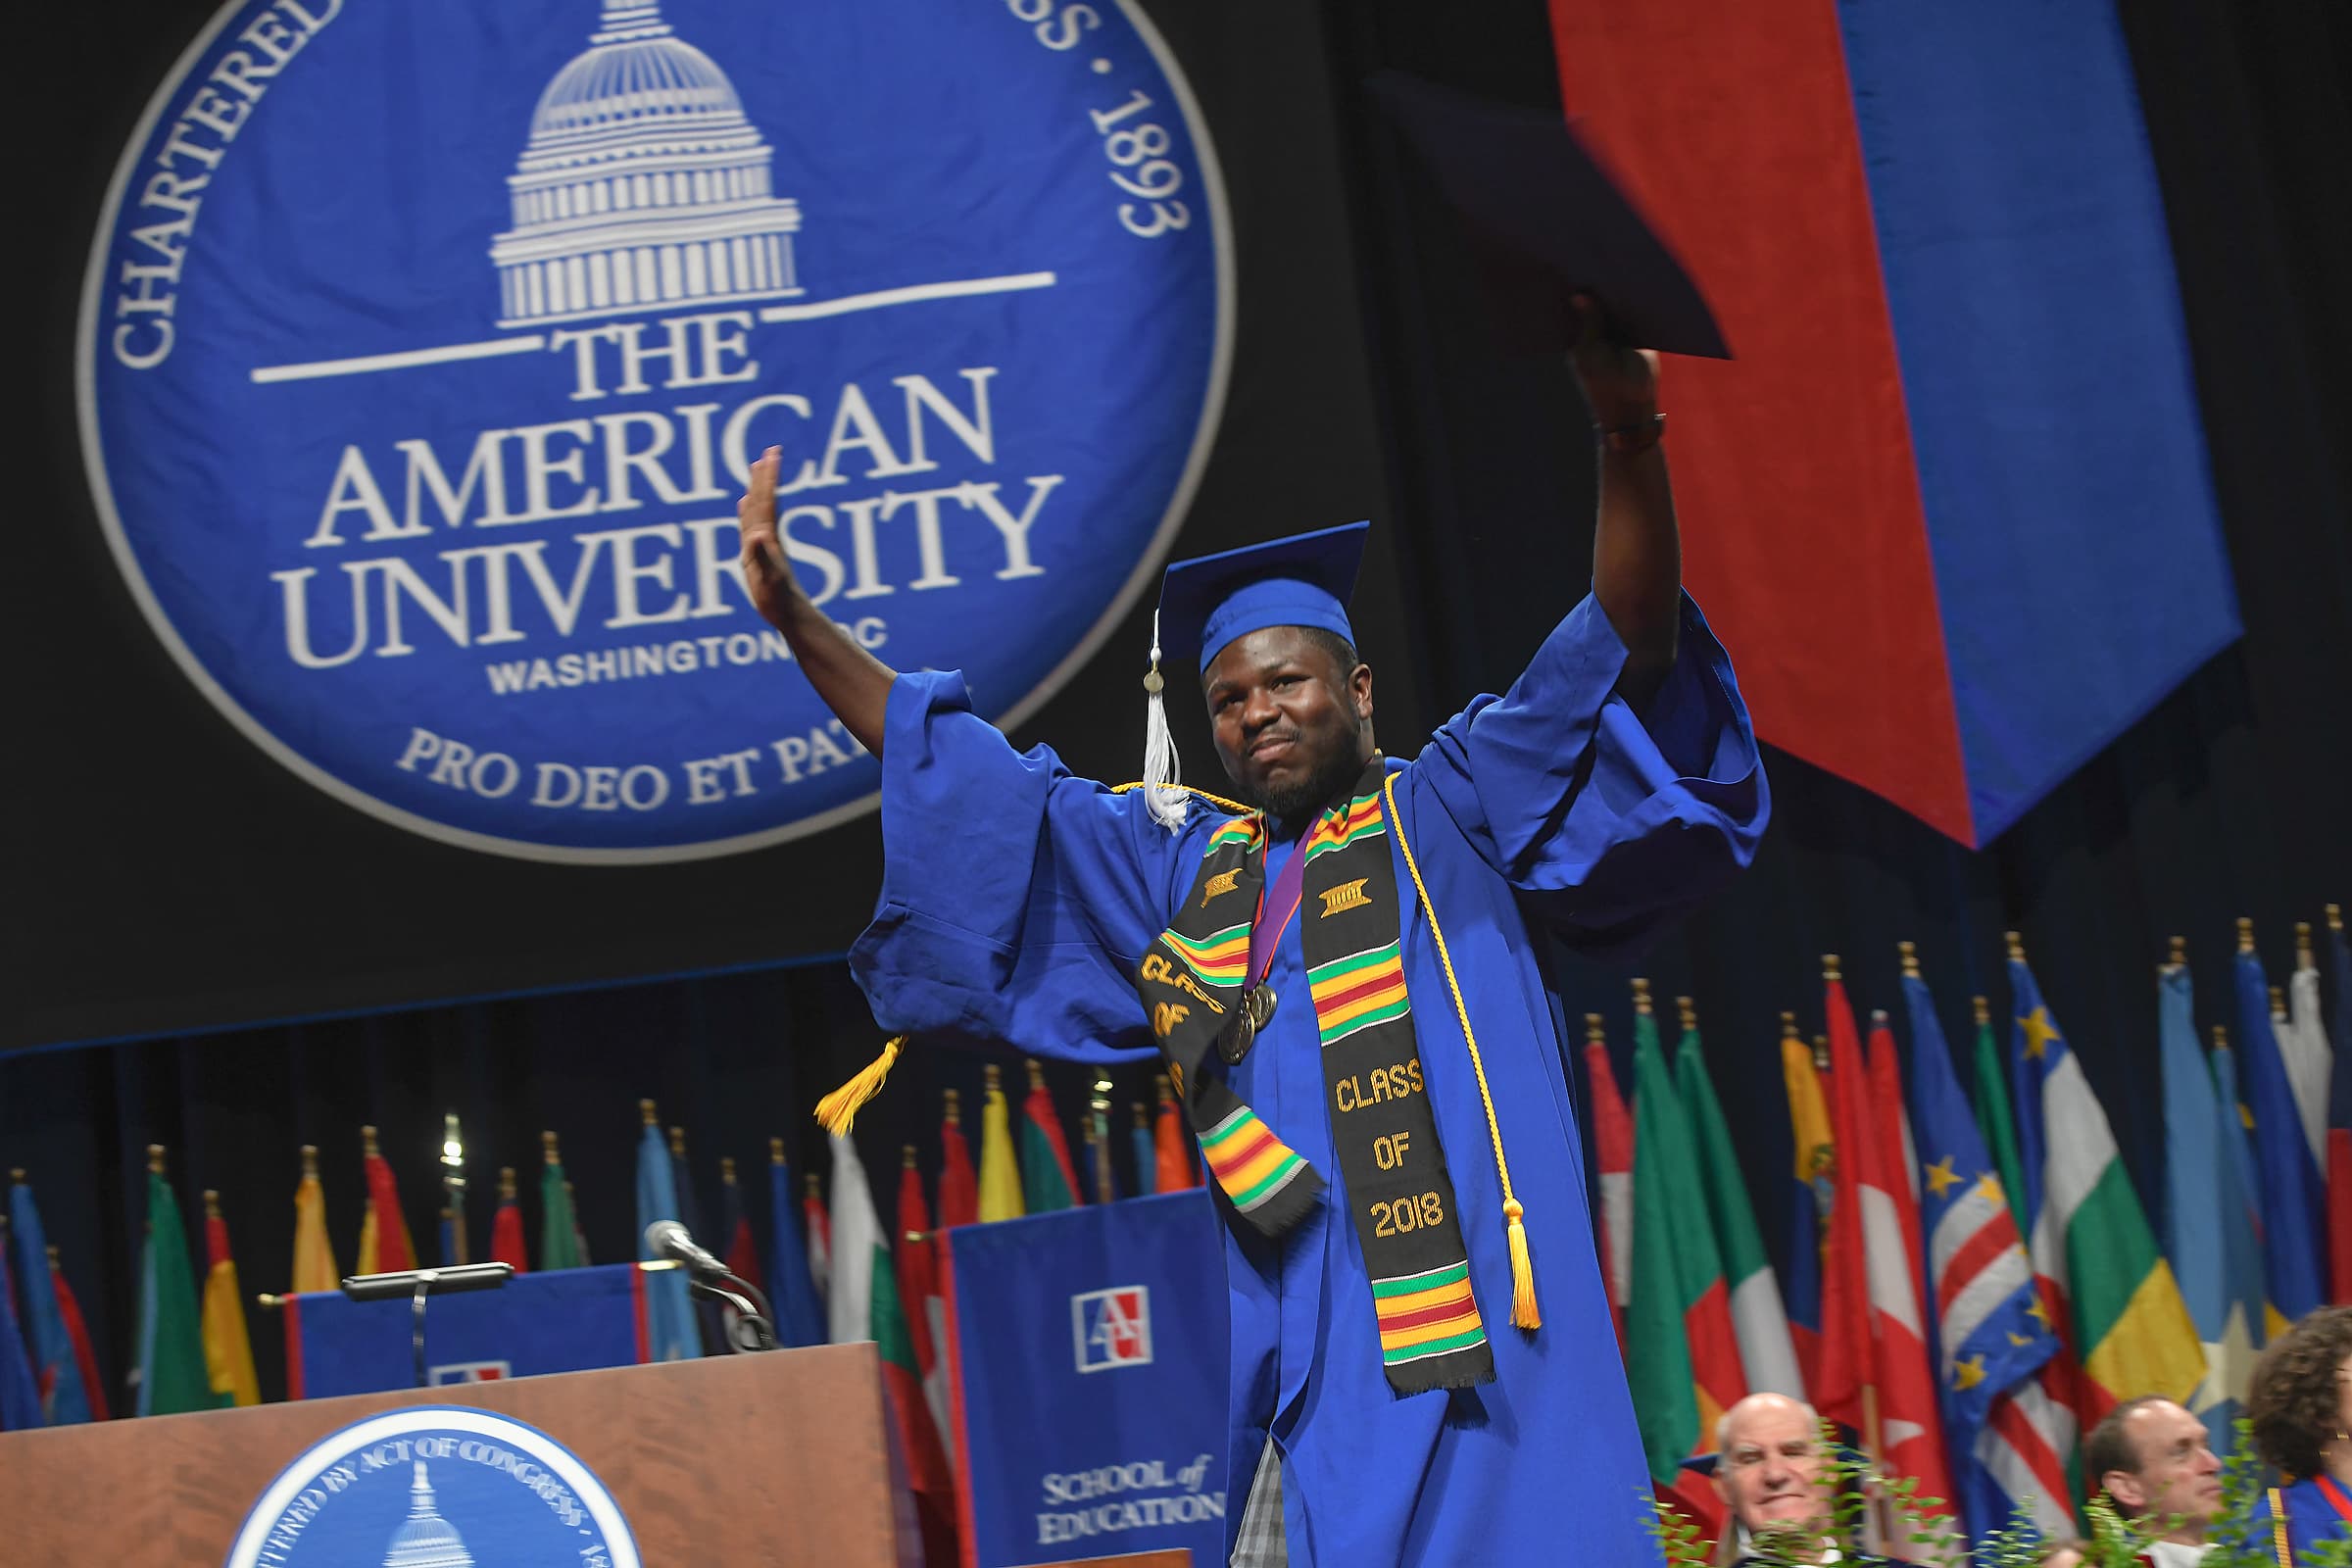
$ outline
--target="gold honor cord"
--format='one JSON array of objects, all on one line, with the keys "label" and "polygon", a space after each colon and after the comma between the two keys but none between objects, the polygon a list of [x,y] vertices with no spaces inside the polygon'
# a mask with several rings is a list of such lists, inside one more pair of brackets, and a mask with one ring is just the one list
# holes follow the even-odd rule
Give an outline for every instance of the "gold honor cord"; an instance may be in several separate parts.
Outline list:
[{"label": "gold honor cord", "polygon": [[1471,1059],[1493,1144],[1503,1202],[1513,1285],[1512,1325],[1524,1330],[1539,1329],[1542,1321],[1534,1287],[1531,1256],[1523,1223],[1524,1209],[1514,1193],[1483,1060],[1445,940],[1396,804],[1393,772],[1382,780],[1389,821],[1394,829],[1435,941]]}]

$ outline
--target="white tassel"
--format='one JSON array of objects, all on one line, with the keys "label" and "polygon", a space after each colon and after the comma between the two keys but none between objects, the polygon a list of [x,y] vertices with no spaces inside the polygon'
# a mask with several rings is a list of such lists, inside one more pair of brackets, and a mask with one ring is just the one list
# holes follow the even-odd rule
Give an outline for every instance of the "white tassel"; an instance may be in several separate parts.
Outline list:
[{"label": "white tassel", "polygon": [[1143,781],[1147,805],[1152,818],[1172,833],[1180,831],[1187,817],[1190,800],[1184,791],[1168,787],[1180,783],[1180,768],[1164,710],[1164,679],[1160,671],[1158,614],[1154,612],[1151,667],[1143,682],[1148,695],[1147,735]]}]

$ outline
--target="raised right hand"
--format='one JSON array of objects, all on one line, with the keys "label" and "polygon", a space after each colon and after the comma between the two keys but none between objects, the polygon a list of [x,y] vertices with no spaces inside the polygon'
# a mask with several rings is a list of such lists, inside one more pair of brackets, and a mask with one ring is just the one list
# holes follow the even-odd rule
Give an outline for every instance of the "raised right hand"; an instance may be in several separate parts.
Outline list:
[{"label": "raised right hand", "polygon": [[781,458],[780,448],[771,445],[750,467],[747,490],[738,502],[738,515],[741,538],[741,569],[753,603],[764,619],[780,630],[786,629],[786,614],[802,591],[784,554],[778,531],[776,490]]}]

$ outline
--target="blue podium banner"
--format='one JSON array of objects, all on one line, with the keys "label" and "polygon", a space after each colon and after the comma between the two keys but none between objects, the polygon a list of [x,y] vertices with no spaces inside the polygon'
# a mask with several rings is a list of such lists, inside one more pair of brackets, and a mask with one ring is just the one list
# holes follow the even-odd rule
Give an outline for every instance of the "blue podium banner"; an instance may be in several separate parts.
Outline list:
[{"label": "blue podium banner", "polygon": [[[427,1383],[432,1387],[640,1363],[648,1359],[643,1272],[631,1263],[520,1275],[500,1289],[434,1298],[426,1313]],[[353,1301],[332,1291],[289,1296],[284,1306],[289,1396],[303,1399],[415,1387],[412,1303],[407,1298]]]},{"label": "blue podium banner", "polygon": [[1219,1224],[1206,1192],[1193,1190],[956,1230],[951,1233],[953,1324],[960,1452],[965,1462],[967,1563],[994,1568],[1176,1547],[1191,1548],[1197,1562],[1221,1561],[1225,1528],[1227,1311]]}]

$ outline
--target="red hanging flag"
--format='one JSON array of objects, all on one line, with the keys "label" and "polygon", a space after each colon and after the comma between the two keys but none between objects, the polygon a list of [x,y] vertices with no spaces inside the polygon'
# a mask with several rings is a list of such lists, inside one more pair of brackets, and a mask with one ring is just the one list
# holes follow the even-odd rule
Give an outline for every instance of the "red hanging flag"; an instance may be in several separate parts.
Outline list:
[{"label": "red hanging flag", "polygon": [[1158,1109],[1155,1130],[1155,1165],[1154,1192],[1163,1194],[1199,1186],[1202,1183],[1193,1163],[1189,1132],[1182,1122],[1169,1080],[1164,1074],[1157,1076]]},{"label": "red hanging flag", "polygon": [[491,1260],[510,1264],[517,1275],[528,1272],[527,1249],[522,1219],[516,1198],[515,1175],[514,1167],[502,1167],[500,1174],[500,1202],[494,1214],[490,1250]]},{"label": "red hanging flag", "polygon": [[1612,1319],[1622,1354],[1626,1347],[1624,1315],[1632,1295],[1634,1126],[1613,1075],[1602,1031],[1601,1014],[1587,1014],[1587,1042],[1584,1049],[1590,1086],[1592,1126],[1600,1198],[1595,1219],[1598,1249]]},{"label": "red hanging flag", "polygon": [[61,1319],[66,1328],[81,1377],[93,1420],[109,1420],[110,1412],[85,1320],[73,1291],[58,1262],[56,1250],[53,1246],[47,1252]]}]

